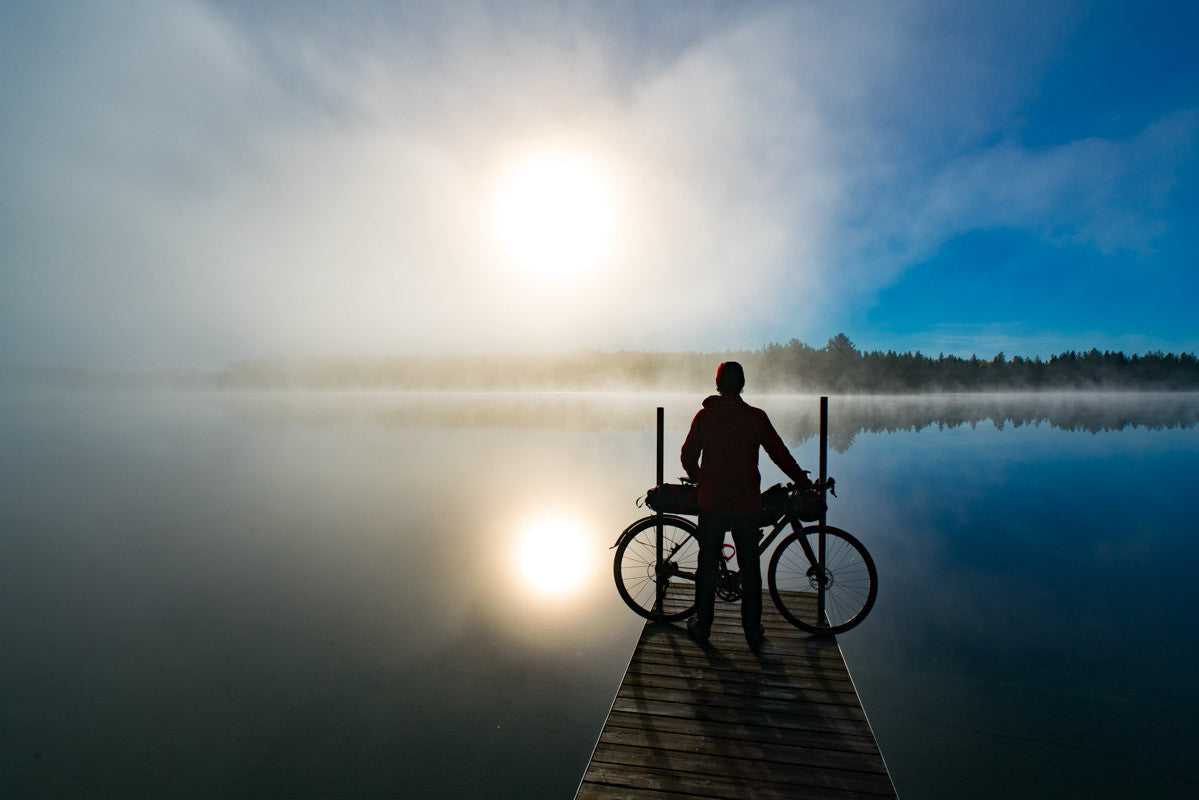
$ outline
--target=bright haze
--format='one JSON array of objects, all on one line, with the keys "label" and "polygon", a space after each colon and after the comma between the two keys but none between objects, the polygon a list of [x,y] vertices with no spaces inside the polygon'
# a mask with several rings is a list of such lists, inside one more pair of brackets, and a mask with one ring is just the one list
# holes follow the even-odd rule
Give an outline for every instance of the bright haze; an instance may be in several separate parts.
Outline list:
[{"label": "bright haze", "polygon": [[1197,3],[716,2],[203,2],[199,0],[123,0],[118,2],[4,3],[0,18],[0,364],[135,368],[207,367],[242,358],[617,349],[724,350],[798,338],[817,346],[844,330],[860,348],[1043,355],[1074,348],[1196,350],[1199,88]]}]

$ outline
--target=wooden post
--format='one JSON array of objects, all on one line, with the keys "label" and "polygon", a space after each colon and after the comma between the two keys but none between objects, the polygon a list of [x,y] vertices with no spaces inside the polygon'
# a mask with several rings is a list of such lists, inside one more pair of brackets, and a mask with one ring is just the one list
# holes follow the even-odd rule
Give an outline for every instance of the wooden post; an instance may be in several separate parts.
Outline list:
[{"label": "wooden post", "polygon": [[[656,589],[655,604],[655,611],[661,614],[665,593],[665,586],[660,579],[663,560],[664,540],[664,531],[661,523],[662,513],[656,512],[658,523],[656,527],[656,536],[655,585]],[[664,407],[657,407],[656,420],[657,435],[656,440],[656,485],[661,485],[664,481]]]},{"label": "wooden post", "polygon": [[827,478],[827,458],[828,436],[828,397],[823,395],[820,399],[820,428],[819,479],[822,481]]},{"label": "wooden post", "polygon": [[[822,483],[827,477],[828,419],[828,396],[820,396],[820,426],[819,479]],[[826,518],[826,511],[821,511],[819,522],[817,557],[820,568],[824,569],[826,558],[826,538],[825,534]],[[823,621],[825,617],[825,583],[823,574],[818,576],[817,607],[817,621]]]},{"label": "wooden post", "polygon": [[657,434],[656,457],[656,483],[660,484],[664,482],[664,407],[657,407]]}]

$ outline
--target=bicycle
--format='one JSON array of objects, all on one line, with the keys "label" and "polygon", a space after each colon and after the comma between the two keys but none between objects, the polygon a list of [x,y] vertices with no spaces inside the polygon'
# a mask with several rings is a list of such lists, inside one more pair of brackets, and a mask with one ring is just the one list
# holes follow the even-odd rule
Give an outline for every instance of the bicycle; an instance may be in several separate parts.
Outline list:
[{"label": "bicycle", "polygon": [[[772,528],[759,542],[758,551],[760,557],[789,524],[791,531],[776,547],[768,564],[767,581],[771,597],[781,616],[800,629],[811,633],[836,635],[857,626],[868,615],[877,597],[877,571],[871,555],[855,537],[843,530],[822,523],[825,491],[836,497],[833,478],[804,487],[775,485],[762,494],[763,510],[759,526]],[[696,524],[680,514],[698,513],[691,509],[672,513],[657,513],[637,520],[624,530],[615,544],[614,577],[620,596],[633,611],[652,621],[679,621],[692,615],[695,607],[694,587],[699,549]],[[740,573],[727,567],[735,549],[725,541],[718,564],[717,598],[732,603],[741,597]],[[819,504],[819,512],[812,511],[811,503]]]}]

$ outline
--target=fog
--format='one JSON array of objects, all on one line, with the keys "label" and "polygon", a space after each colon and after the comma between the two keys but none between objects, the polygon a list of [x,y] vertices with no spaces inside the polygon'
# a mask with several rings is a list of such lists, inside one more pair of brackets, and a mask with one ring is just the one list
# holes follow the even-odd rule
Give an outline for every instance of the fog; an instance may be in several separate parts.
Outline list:
[{"label": "fog", "polygon": [[[649,431],[655,427],[656,407],[664,407],[666,426],[676,434],[686,430],[702,399],[703,394],[615,392],[369,393],[251,393],[227,393],[220,404],[232,418],[263,424],[331,426],[353,424],[387,428],[412,427],[589,431]],[[1093,434],[1134,429],[1152,430],[1193,429],[1199,425],[1199,394],[1187,392],[1141,393],[1062,392],[1058,393],[1001,393],[895,396],[832,396],[829,400],[829,443],[834,452],[846,453],[859,435],[991,426],[999,430],[1029,426]],[[748,395],[747,401],[766,410],[786,443],[794,449],[819,437],[819,397],[802,395]]]},{"label": "fog", "polygon": [[[1164,194],[1187,155],[1194,116],[1171,114],[1115,140],[1088,135],[1038,148],[996,134],[1020,111],[1077,20],[1037,4],[1009,11],[943,8],[938,3],[849,4],[434,3],[258,4],[175,0],[73,3],[69,11],[40,4],[6,4],[0,15],[0,60],[5,101],[0,205],[0,363],[116,369],[214,367],[240,358],[553,351],[576,348],[723,349],[801,337],[819,342],[848,322],[862,324],[879,291],[956,235],[999,224],[1104,253],[1145,250],[1163,228]],[[576,151],[598,165],[613,194],[613,238],[604,262],[570,280],[533,279],[504,262],[493,236],[495,182],[516,154],[549,146]],[[981,328],[991,340],[1011,334],[1045,344],[1041,330],[1096,333],[1089,321]],[[1152,331],[1101,331],[1080,344],[1101,346],[1130,335],[1141,347],[1161,340]],[[930,330],[922,346],[933,349],[961,332],[952,326]]]},{"label": "fog", "polygon": [[[6,361],[87,366],[212,366],[237,357],[547,348],[574,345],[662,344],[701,334],[710,342],[747,339],[745,325],[716,311],[734,301],[759,314],[781,311],[754,282],[778,279],[784,266],[803,275],[821,215],[786,234],[784,218],[827,201],[828,184],[816,162],[796,161],[786,181],[802,190],[780,204],[781,176],[754,168],[755,149],[786,131],[806,154],[806,109],[756,133],[743,129],[775,98],[745,94],[794,43],[769,31],[771,14],[722,27],[705,11],[664,41],[626,42],[586,28],[586,22],[524,7],[408,5],[392,10],[366,3],[350,14],[308,7],[293,13],[196,2],[85,4],[68,15],[26,10],[14,21],[32,38],[6,59],[23,103],[5,161],[9,174],[4,235]],[[530,280],[503,262],[490,235],[492,185],[514,153],[543,142],[564,144],[601,161],[617,196],[617,241],[610,261],[569,283]],[[755,277],[735,284],[719,277],[734,260]],[[812,300],[790,299],[792,310],[811,311]],[[686,301],[662,303],[686,286]]]}]

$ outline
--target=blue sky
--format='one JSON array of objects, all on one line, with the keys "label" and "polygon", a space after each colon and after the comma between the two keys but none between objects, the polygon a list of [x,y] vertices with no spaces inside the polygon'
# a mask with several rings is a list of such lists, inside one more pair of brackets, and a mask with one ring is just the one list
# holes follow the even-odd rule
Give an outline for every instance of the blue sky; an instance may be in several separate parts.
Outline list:
[{"label": "blue sky", "polygon": [[[724,350],[798,338],[816,346],[843,330],[862,348],[1045,356],[1068,349],[1195,352],[1198,236],[1199,14],[1196,3],[717,2],[226,2],[127,0],[62,4],[3,4],[0,19],[0,364],[52,364],[122,368],[207,367],[250,357],[592,349]],[[513,163],[546,151],[569,154],[602,180],[613,223],[585,268],[529,273],[498,243],[493,199]]]}]

